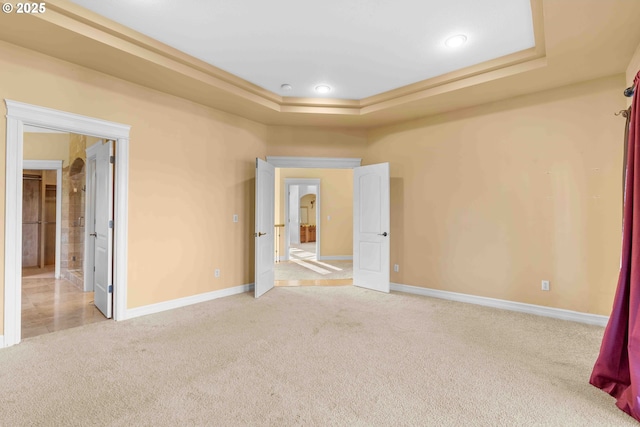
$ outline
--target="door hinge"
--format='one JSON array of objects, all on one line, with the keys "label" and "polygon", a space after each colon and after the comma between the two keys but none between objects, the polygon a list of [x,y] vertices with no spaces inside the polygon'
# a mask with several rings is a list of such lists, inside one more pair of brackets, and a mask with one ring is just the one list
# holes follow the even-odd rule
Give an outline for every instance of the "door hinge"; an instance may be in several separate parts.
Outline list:
[{"label": "door hinge", "polygon": [[108,289],[108,293],[113,293],[113,285],[109,285]]},{"label": "door hinge", "polygon": [[115,164],[115,156],[110,156],[110,162],[111,164]]},{"label": "door hinge", "polygon": [[114,224],[113,220],[110,220],[109,223],[109,228],[114,228]]},{"label": "door hinge", "polygon": [[96,271],[96,267],[94,265],[93,269],[94,273]]}]

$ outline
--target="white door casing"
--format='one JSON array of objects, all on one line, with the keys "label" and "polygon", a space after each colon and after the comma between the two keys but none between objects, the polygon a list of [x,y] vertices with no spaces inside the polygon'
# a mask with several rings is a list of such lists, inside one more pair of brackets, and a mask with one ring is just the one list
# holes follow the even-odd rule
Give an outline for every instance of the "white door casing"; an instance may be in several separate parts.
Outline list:
[{"label": "white door casing", "polygon": [[[300,228],[299,205],[299,186],[295,185],[292,185],[288,187],[288,205],[289,207],[287,213],[288,221],[286,221],[285,225],[289,230],[289,235],[288,244],[300,244]],[[287,255],[290,252],[286,251]]]},{"label": "white door casing", "polygon": [[275,243],[274,238],[275,224],[274,220],[275,204],[275,167],[267,162],[257,158],[256,161],[256,185],[255,190],[256,194],[255,211],[255,232],[254,236],[255,240],[255,298],[259,297],[274,287],[274,255]]},{"label": "white door casing", "polygon": [[48,108],[5,99],[7,108],[6,145],[5,215],[4,288],[4,343],[0,341],[0,345],[7,347],[20,343],[21,337],[21,279],[21,262],[22,240],[21,236],[22,224],[22,173],[23,151],[23,129],[26,124],[64,132],[68,132],[117,140],[116,152],[117,160],[115,171],[115,223],[114,276],[115,320],[125,319],[127,314],[127,274],[128,192],[129,140],[130,126]]},{"label": "white door casing", "polygon": [[360,287],[388,293],[390,289],[390,238],[389,234],[390,224],[390,186],[389,163],[383,163],[354,168],[353,204],[354,216],[353,261],[353,284]]},{"label": "white door casing", "polygon": [[95,210],[96,188],[96,160],[98,148],[103,144],[101,140],[86,149],[86,190],[85,217],[86,221],[85,234],[84,274],[84,292],[94,292],[95,276],[95,238],[91,235],[95,233]]},{"label": "white door casing", "polygon": [[94,299],[96,307],[108,318],[112,318],[112,308],[113,304],[112,293],[113,276],[112,272],[113,248],[113,165],[110,161],[114,149],[113,142],[109,140],[98,147],[96,155],[95,192],[95,259]]}]

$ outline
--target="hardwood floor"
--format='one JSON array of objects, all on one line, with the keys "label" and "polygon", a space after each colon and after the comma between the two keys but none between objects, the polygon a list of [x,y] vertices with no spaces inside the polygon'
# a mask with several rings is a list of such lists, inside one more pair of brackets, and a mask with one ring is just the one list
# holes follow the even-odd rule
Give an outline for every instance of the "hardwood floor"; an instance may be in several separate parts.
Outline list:
[{"label": "hardwood floor", "polygon": [[65,279],[57,280],[53,278],[33,278],[34,274],[22,278],[22,335],[23,339],[43,334],[107,320],[93,303],[93,292],[85,292]]}]

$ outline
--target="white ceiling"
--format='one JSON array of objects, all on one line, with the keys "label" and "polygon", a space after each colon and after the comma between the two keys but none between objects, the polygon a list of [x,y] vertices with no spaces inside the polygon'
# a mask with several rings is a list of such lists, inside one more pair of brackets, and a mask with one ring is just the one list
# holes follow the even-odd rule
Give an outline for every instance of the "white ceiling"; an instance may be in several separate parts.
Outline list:
[{"label": "white ceiling", "polygon": [[[301,0],[247,0],[241,1],[219,0],[71,0],[77,4],[282,96],[361,99],[492,59],[533,47],[534,40],[530,0],[326,0],[320,3]],[[447,37],[462,33],[468,37],[467,44],[458,48],[448,48],[443,44]],[[317,94],[313,89],[320,84],[330,85],[333,91],[326,95]],[[289,91],[281,90],[281,84],[289,84],[294,88]]]}]

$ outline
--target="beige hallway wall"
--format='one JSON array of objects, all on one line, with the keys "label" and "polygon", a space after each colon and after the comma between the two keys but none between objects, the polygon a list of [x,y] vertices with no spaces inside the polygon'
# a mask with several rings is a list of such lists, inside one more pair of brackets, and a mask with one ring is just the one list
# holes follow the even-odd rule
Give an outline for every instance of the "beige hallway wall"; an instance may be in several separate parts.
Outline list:
[{"label": "beige hallway wall", "polygon": [[[391,161],[392,241],[391,263],[400,263],[400,273],[392,273],[392,282],[605,315],[609,314],[617,280],[621,227],[621,184],[624,119],[612,115],[626,105],[622,92],[625,85],[624,74],[373,131],[365,157],[365,164]],[[551,280],[551,292],[541,292],[541,279]]]},{"label": "beige hallway wall", "polygon": [[51,133],[25,132],[23,138],[23,158],[27,160],[63,160],[63,167],[69,167],[69,156],[70,134],[66,133]]},{"label": "beige hallway wall", "polygon": [[[132,308],[229,287],[253,282],[253,216],[255,157],[266,156],[266,126],[148,89],[2,42],[0,46],[0,97],[131,125],[129,192],[129,240],[128,307]],[[0,120],[0,175],[5,175],[6,120]],[[4,272],[4,245],[0,246],[0,278]],[[4,284],[0,287],[0,311],[3,307]],[[221,268],[221,278],[214,278],[214,268]],[[4,203],[4,186],[0,186],[0,200]],[[6,105],[2,103],[0,110],[2,116],[6,115]],[[238,213],[239,223],[232,223],[232,215]],[[4,219],[4,205],[0,210],[0,218]],[[0,232],[0,239],[4,240],[4,228]],[[4,315],[0,312],[0,328]]]},{"label": "beige hallway wall", "polygon": [[[283,224],[285,220],[285,178],[313,178],[321,180],[320,189],[321,218],[320,225],[320,252],[322,256],[352,256],[353,250],[353,171],[349,169],[316,169],[294,168],[278,168],[277,196],[278,200],[276,212],[276,224]],[[284,236],[280,236],[283,243]],[[327,220],[329,215],[332,220]],[[280,247],[284,249],[284,243]]]}]

